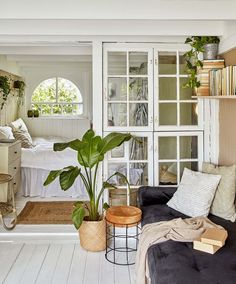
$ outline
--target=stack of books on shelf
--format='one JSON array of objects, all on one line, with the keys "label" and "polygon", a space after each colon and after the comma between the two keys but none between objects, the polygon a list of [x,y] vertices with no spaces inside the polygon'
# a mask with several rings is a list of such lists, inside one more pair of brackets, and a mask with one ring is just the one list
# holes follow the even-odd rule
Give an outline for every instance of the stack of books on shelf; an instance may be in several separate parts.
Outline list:
[{"label": "stack of books on shelf", "polygon": [[228,234],[226,230],[217,228],[209,228],[211,229],[206,229],[206,231],[202,234],[200,238],[196,240],[194,240],[193,244],[193,248],[197,250],[213,254],[226,244],[225,243],[225,242],[228,236]]},{"label": "stack of books on shelf", "polygon": [[200,96],[209,96],[210,94],[210,78],[209,74],[211,70],[220,69],[224,68],[225,64],[224,59],[219,59],[217,60],[203,60],[203,67],[198,70],[198,80],[200,81],[201,85],[197,90],[197,95]]},{"label": "stack of books on shelf", "polygon": [[210,95],[213,96],[235,96],[236,94],[236,66],[228,66],[224,68],[219,70],[211,70],[209,74],[210,76]]}]

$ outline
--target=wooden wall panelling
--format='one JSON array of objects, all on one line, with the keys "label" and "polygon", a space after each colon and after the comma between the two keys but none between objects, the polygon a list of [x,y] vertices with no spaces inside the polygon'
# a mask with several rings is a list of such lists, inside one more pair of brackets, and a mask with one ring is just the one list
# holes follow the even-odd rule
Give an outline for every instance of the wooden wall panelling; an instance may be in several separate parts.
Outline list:
[{"label": "wooden wall panelling", "polygon": [[31,135],[35,137],[56,136],[60,136],[70,138],[81,138],[84,133],[90,128],[90,123],[89,119],[83,118],[85,119],[55,118],[24,118],[24,120],[28,128]]},{"label": "wooden wall panelling", "polygon": [[227,165],[236,164],[236,101],[232,100],[222,100],[221,102],[220,100],[219,122],[219,146],[220,144],[219,151],[219,164],[223,165]]},{"label": "wooden wall panelling", "polygon": [[[218,163],[222,165],[227,165],[236,164],[236,126],[235,128],[236,120],[236,101],[230,100],[224,99],[226,100],[220,100],[219,113],[219,156]],[[225,59],[225,65],[227,66],[232,65],[236,65],[236,48],[234,48],[225,53],[220,55],[220,59],[221,58]]]},{"label": "wooden wall panelling", "polygon": [[225,61],[225,66],[234,65],[236,65],[236,48],[235,48],[233,49],[232,49],[229,51],[220,55],[220,58],[223,58]]}]

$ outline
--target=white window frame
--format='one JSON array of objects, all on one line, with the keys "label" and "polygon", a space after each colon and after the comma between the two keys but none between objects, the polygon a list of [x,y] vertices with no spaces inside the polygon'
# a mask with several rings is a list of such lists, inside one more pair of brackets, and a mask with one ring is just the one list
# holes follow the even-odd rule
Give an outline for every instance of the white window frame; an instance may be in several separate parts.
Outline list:
[{"label": "white window frame", "polygon": [[[106,156],[104,163],[104,179],[105,181],[108,177],[108,163],[124,163],[127,165],[127,176],[129,181],[129,167],[128,165],[131,163],[147,163],[148,169],[148,183],[149,185],[153,185],[153,143],[152,145],[153,138],[153,134],[150,132],[132,132],[131,134],[138,137],[147,137],[148,141],[146,142],[148,143],[147,148],[148,153],[146,154],[148,155],[147,160],[130,160],[129,157],[129,145],[130,141],[124,143],[124,146],[125,156],[121,158],[120,157],[116,158],[112,158],[111,156],[111,152],[109,152]],[[109,133],[109,132],[105,132],[104,135],[110,134]]]},{"label": "white window frame", "polygon": [[[186,74],[180,74],[179,69],[179,57],[181,53],[188,51],[188,47],[183,45],[178,47],[172,46],[167,47],[169,48],[163,47],[158,47],[154,48],[154,63],[155,61],[154,68],[154,131],[180,131],[187,130],[185,131],[194,130],[203,130],[203,102],[196,99],[184,100],[180,100],[180,78],[186,78],[189,76]],[[159,125],[159,103],[177,103],[177,125]],[[198,103],[198,125],[180,125],[180,103]],[[177,82],[177,96],[176,100],[159,100],[159,78],[176,78]],[[158,69],[159,65],[159,61],[158,54],[160,52],[176,52],[176,74],[160,74]]]},{"label": "white window frame", "polygon": [[[103,52],[104,63],[103,82],[104,82],[103,89],[103,113],[104,117],[103,122],[103,127],[104,131],[124,131],[124,129],[128,131],[153,131],[153,86],[152,82],[153,74],[153,48],[143,47],[127,47],[116,47],[112,44],[110,45],[105,45]],[[140,103],[143,101],[130,101],[128,95],[128,90],[129,86],[127,83],[127,97],[126,101],[120,101],[119,103],[127,103],[127,126],[107,126],[108,118],[108,103],[113,103],[113,101],[109,101],[107,96],[108,88],[107,89],[108,83],[108,78],[116,78],[114,77],[121,78],[125,78],[129,79],[129,77],[135,78],[136,77],[140,78],[142,77],[148,79],[148,100],[144,102],[148,104],[148,126],[129,126],[129,103]],[[148,75],[129,75],[129,60],[128,56],[129,52],[148,52]],[[108,75],[108,52],[126,52],[127,60],[127,66],[126,75]]]},{"label": "white window frame", "polygon": [[[179,184],[180,180],[180,162],[198,162],[199,168],[198,166],[198,170],[201,170],[201,168],[204,156],[203,147],[203,132],[201,131],[185,131],[183,132],[177,131],[173,132],[155,132],[154,135],[154,174],[154,183],[155,185],[159,185],[159,173],[160,169],[159,164],[164,162],[168,163],[170,162],[175,163],[176,161],[177,165],[177,185],[173,185],[173,186],[177,186]],[[182,136],[197,136],[198,138],[198,157],[194,159],[188,158],[190,159],[181,159],[180,156],[180,145],[179,138]],[[177,155],[176,159],[159,159],[159,137],[177,137]],[[162,185],[160,186],[164,186],[166,185]]]},{"label": "white window frame", "polygon": [[[48,101],[42,102],[33,102],[32,99],[33,95],[32,93],[30,104],[31,108],[33,104],[42,105],[51,105],[51,106],[55,105],[59,105],[61,106],[70,104],[71,105],[81,105],[83,106],[83,110],[82,114],[63,114],[65,113],[59,114],[53,114],[52,111],[52,107],[51,110],[51,114],[47,115],[48,114],[42,114],[40,111],[40,116],[43,117],[55,118],[56,117],[71,118],[75,118],[79,117],[80,118],[85,116],[85,113],[84,106],[85,108],[84,99],[80,91],[80,90],[76,84],[70,80],[69,79],[58,76],[53,76],[55,77],[52,77],[45,79],[39,83],[36,87],[33,92],[37,89],[40,84],[47,80],[56,78],[56,88],[55,92],[56,98],[55,102],[46,102]],[[81,103],[75,102],[59,102],[58,99],[58,78],[61,78],[66,80],[70,82],[75,85],[81,95],[82,101]]]}]

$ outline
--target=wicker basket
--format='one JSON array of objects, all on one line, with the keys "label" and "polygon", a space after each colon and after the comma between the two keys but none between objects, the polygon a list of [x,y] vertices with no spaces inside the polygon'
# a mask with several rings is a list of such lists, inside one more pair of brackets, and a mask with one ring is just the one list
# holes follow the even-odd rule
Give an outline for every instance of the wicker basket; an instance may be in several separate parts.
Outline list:
[{"label": "wicker basket", "polygon": [[[109,189],[109,205],[112,206],[118,206],[127,205],[127,188],[125,187],[118,187],[120,188],[115,188]],[[137,198],[138,188],[141,186],[131,186],[130,191],[130,205],[133,206],[137,206]]]},{"label": "wicker basket", "polygon": [[106,223],[104,219],[103,219],[99,221],[83,221],[83,222],[79,229],[79,234],[81,247],[89,251],[96,252],[105,250],[106,246]]}]

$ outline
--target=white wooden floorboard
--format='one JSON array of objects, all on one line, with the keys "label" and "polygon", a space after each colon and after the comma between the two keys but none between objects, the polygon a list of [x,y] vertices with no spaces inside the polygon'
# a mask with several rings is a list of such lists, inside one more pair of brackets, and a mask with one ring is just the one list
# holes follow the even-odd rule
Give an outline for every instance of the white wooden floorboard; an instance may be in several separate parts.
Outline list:
[{"label": "white wooden floorboard", "polygon": [[25,268],[24,274],[19,284],[22,284],[35,283],[36,280],[42,265],[45,257],[49,248],[49,244],[38,244],[40,245],[36,245],[35,249],[31,258],[26,269]]},{"label": "white wooden floorboard", "polygon": [[21,279],[22,279],[28,265],[35,249],[35,245],[33,244],[24,244],[23,248],[22,248],[20,253],[16,260],[11,269],[11,273],[7,275],[6,280],[5,278],[4,284],[7,284],[20,283]]},{"label": "white wooden floorboard", "polygon": [[[82,249],[80,246],[81,245],[76,244],[75,247],[72,259],[69,276],[68,279],[68,284],[83,284],[84,278],[85,269],[87,260],[87,251]],[[94,264],[89,264],[92,265]]]},{"label": "white wooden floorboard", "polygon": [[113,283],[118,284],[122,284],[126,283],[128,284],[130,283],[130,279],[129,270],[128,266],[115,265],[115,282]]},{"label": "white wooden floorboard", "polygon": [[49,284],[53,280],[55,268],[56,268],[57,263],[62,247],[62,245],[58,244],[51,244],[48,250],[43,263],[39,272],[36,283],[39,284]]},{"label": "white wooden floorboard", "polygon": [[7,276],[9,272],[10,274],[11,268],[14,264],[24,244],[1,243],[0,244],[0,283],[3,283],[4,280]]},{"label": "white wooden floorboard", "polygon": [[136,283],[136,279],[135,275],[136,277],[135,269],[135,265],[130,265],[129,268],[130,282],[131,284],[135,284]]},{"label": "white wooden floorboard", "polygon": [[99,284],[100,272],[100,265],[101,257],[103,257],[104,253],[105,252],[96,252],[98,253],[92,252],[88,252],[87,254],[87,258],[85,271],[84,278],[84,284]]},{"label": "white wooden floorboard", "polygon": [[62,247],[60,255],[58,259],[56,268],[54,272],[54,276],[52,282],[52,284],[64,284],[68,282],[68,277],[69,275],[72,262],[75,246],[74,244],[66,244],[62,246]]},{"label": "white wooden floorboard", "polygon": [[[99,284],[106,284],[115,283],[114,270],[114,264],[113,264],[109,262],[105,259],[105,251],[101,258],[100,265],[100,273]],[[125,284],[124,282],[123,284]]]}]

